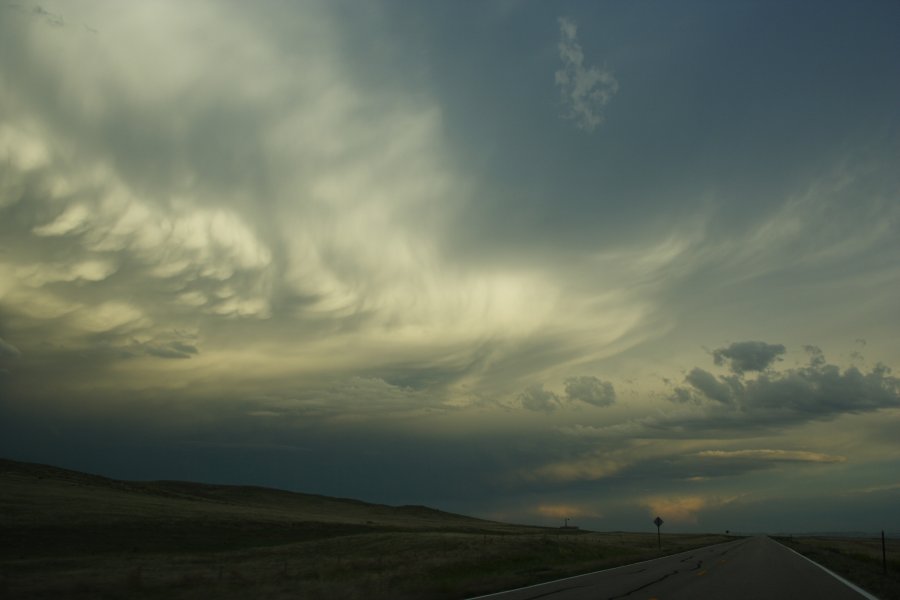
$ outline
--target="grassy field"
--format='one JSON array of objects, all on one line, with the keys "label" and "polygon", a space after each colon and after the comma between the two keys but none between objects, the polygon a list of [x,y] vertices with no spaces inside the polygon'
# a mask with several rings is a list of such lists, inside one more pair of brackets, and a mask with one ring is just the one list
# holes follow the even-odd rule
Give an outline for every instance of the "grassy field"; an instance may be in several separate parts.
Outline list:
[{"label": "grassy field", "polygon": [[775,537],[776,540],[790,547],[866,590],[882,600],[900,600],[900,539],[886,539],[887,573],[885,574],[883,568],[881,538],[813,537],[799,536],[797,537]]},{"label": "grassy field", "polygon": [[[46,466],[0,460],[0,598],[366,598],[452,599],[470,596],[659,556],[655,533],[598,533],[510,525],[460,516],[423,507],[396,507],[253,487],[219,486],[179,482],[124,482]],[[663,554],[726,540],[725,536],[663,535]]]}]

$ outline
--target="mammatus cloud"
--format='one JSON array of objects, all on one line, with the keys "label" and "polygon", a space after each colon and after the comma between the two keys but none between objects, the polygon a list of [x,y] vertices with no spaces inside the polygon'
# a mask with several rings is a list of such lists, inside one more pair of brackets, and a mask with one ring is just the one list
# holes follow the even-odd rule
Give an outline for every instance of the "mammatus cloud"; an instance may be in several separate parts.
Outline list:
[{"label": "mammatus cloud", "polygon": [[[677,256],[652,245],[598,259],[618,272],[597,288],[568,293],[570,280],[598,267],[587,263],[568,272],[504,260],[473,261],[454,248],[455,227],[475,192],[463,187],[443,127],[440,100],[355,73],[358,65],[341,50],[345,25],[328,2],[305,2],[291,8],[290,28],[279,13],[200,1],[188,7],[176,2],[154,2],[134,11],[109,11],[92,2],[60,5],[66,26],[50,27],[44,13],[9,11],[0,22],[0,197],[0,309],[11,315],[2,332],[31,357],[31,340],[52,343],[60,353],[98,354],[108,361],[138,357],[189,358],[193,361],[145,361],[188,377],[200,363],[229,377],[298,377],[298,363],[307,372],[338,369],[346,376],[392,370],[443,369],[445,386],[458,385],[457,403],[463,404],[477,386],[481,394],[513,398],[537,370],[548,371],[588,352],[605,356],[655,333],[653,301],[637,297],[631,278],[656,280]],[[576,41],[569,41],[563,73],[580,123],[596,118],[596,93],[613,82],[585,65]],[[582,402],[606,405],[612,390],[589,384],[575,393]],[[553,410],[554,396],[529,393],[528,404],[538,410]],[[79,23],[95,24],[103,35],[94,35]],[[198,40],[194,34],[198,27],[215,33]],[[227,64],[220,59],[222,47],[231,48]],[[204,385],[222,384],[220,379],[203,376]],[[171,334],[191,328],[192,338]]]},{"label": "mammatus cloud", "polygon": [[728,363],[729,367],[734,373],[739,374],[749,371],[762,371],[768,368],[786,352],[785,346],[781,344],[768,344],[757,340],[733,343],[727,347],[717,349],[713,351],[713,357],[716,365],[722,365]]},{"label": "mammatus cloud", "polygon": [[566,18],[559,18],[560,40],[558,46],[562,67],[555,72],[555,84],[560,87],[561,100],[565,109],[564,117],[574,120],[577,126],[586,131],[591,132],[604,121],[603,110],[618,90],[618,83],[609,70],[595,66],[586,66],[584,62],[584,54],[577,38],[577,27],[574,21]]}]

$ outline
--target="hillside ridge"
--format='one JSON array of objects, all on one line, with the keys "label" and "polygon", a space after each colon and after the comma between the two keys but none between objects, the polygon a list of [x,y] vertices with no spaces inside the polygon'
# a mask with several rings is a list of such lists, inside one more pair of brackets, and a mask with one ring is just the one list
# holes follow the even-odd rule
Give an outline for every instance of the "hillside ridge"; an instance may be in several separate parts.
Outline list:
[{"label": "hillside ridge", "polygon": [[430,531],[503,534],[539,529],[484,520],[417,505],[393,506],[259,486],[218,484],[183,481],[137,481],[121,480],[50,465],[0,458],[0,533],[15,543],[0,552],[17,552],[14,546],[56,548],[65,553],[75,548],[101,552],[137,548],[182,549],[240,545],[264,546],[366,533]]}]

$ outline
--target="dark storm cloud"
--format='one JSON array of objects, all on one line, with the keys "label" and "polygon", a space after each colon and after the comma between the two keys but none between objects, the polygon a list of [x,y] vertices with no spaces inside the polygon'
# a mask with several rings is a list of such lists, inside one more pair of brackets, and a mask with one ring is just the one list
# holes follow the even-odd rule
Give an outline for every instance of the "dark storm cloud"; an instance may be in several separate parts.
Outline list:
[{"label": "dark storm cloud", "polygon": [[560,407],[560,399],[554,392],[544,389],[543,384],[535,383],[526,388],[518,397],[518,399],[524,408],[534,411],[551,412]]},{"label": "dark storm cloud", "polygon": [[809,362],[811,367],[819,367],[825,365],[827,361],[822,350],[818,347],[813,345],[804,345],[804,350],[809,356]]},{"label": "dark storm cloud", "polygon": [[678,387],[670,398],[677,403],[692,402],[703,407],[705,417],[697,417],[692,425],[703,429],[705,421],[710,425],[787,425],[799,422],[833,418],[840,415],[870,412],[882,409],[900,407],[900,380],[892,376],[889,367],[878,365],[867,371],[854,367],[842,368],[826,362],[819,348],[805,346],[812,357],[808,366],[780,371],[766,370],[751,379],[743,376],[746,371],[766,369],[775,357],[785,352],[783,347],[755,342],[748,346],[733,344],[730,348],[751,348],[750,352],[730,351],[724,355],[732,360],[740,360],[737,375],[717,376],[700,368],[691,369],[685,380],[689,387]]},{"label": "dark storm cloud", "polygon": [[163,358],[186,359],[199,353],[197,347],[191,344],[176,341],[160,344],[145,344],[143,348],[147,354]]},{"label": "dark storm cloud", "polygon": [[517,398],[521,406],[529,410],[544,412],[552,412],[560,408],[579,402],[598,407],[605,407],[614,404],[616,400],[616,393],[613,384],[593,376],[574,376],[564,379],[564,392],[560,394],[544,388],[544,384],[536,383],[529,385]]},{"label": "dark storm cloud", "polygon": [[735,373],[740,374],[750,371],[762,371],[768,368],[785,353],[786,349],[783,344],[768,344],[757,340],[733,343],[727,347],[719,348],[713,351],[713,357],[716,365],[728,364],[729,368]]},{"label": "dark storm cloud", "polygon": [[[734,400],[734,388],[736,383],[731,379],[723,377],[718,378],[709,372],[699,368],[695,368],[685,377],[685,381],[706,397],[722,404],[731,404]],[[677,400],[684,401],[684,393],[683,389],[677,389]]]},{"label": "dark storm cloud", "polygon": [[577,376],[565,379],[565,393],[568,400],[573,401],[581,401],[596,406],[608,406],[614,403],[616,399],[616,392],[611,382],[604,381],[592,376]]},{"label": "dark storm cloud", "polygon": [[[106,3],[43,1],[0,13],[0,332],[16,352],[0,345],[2,453],[52,462],[82,453],[83,465],[116,465],[122,476],[178,477],[276,485],[369,499],[444,504],[462,496],[478,512],[573,489],[597,505],[617,494],[626,514],[660,481],[674,494],[681,479],[776,474],[805,466],[840,464],[824,423],[806,423],[897,406],[897,381],[883,368],[832,366],[817,349],[804,367],[781,371],[779,344],[708,340],[777,339],[791,346],[809,338],[832,349],[861,334],[893,365],[900,261],[896,118],[898,97],[893,9],[874,7],[865,16],[831,3],[815,13],[759,7],[743,11],[701,2],[649,12],[631,3],[518,4],[503,15],[480,19],[497,4],[372,2],[359,11],[336,3],[151,2],[111,11]],[[848,432],[848,464],[893,443],[893,419]],[[706,342],[721,370],[704,365],[688,350]],[[770,437],[799,429],[788,450]],[[687,507],[719,506],[710,498],[685,500]]]}]

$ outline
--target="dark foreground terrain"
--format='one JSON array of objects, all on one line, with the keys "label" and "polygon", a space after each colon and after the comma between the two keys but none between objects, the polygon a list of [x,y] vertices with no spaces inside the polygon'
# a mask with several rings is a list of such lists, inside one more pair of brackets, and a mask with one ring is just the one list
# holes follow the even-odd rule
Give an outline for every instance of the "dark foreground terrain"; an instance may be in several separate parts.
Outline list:
[{"label": "dark foreground terrain", "polygon": [[[396,507],[253,487],[208,485],[182,482],[126,482],[40,465],[0,459],[0,598],[461,598],[659,556],[655,534],[593,533],[510,525],[446,513],[424,507]],[[663,554],[724,541],[726,536],[663,535]]]}]

